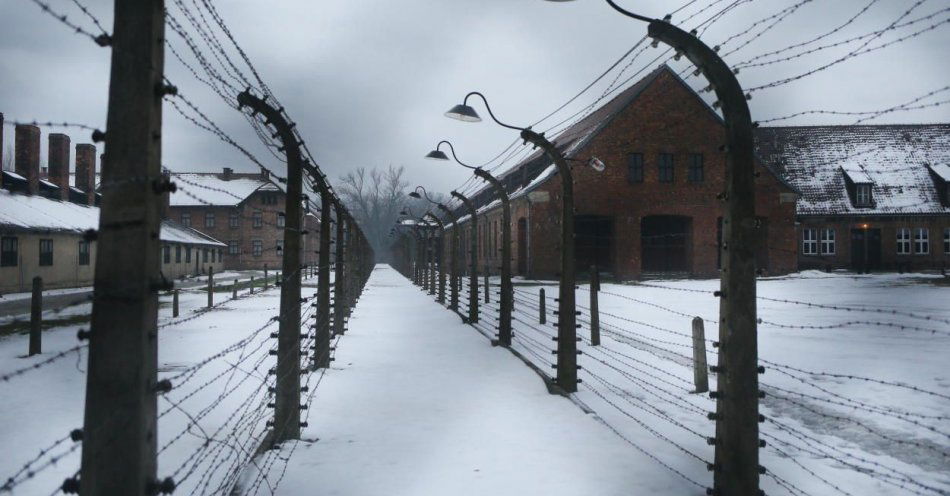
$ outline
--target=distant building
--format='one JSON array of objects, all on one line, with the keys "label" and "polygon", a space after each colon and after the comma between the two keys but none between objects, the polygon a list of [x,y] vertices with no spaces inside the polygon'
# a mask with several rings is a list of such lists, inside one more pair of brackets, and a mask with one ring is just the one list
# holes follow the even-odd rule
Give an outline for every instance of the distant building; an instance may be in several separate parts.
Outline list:
[{"label": "distant building", "polygon": [[[76,145],[76,174],[69,173],[69,138],[61,134],[50,134],[50,161],[47,180],[42,180],[39,165],[40,131],[34,126],[16,126],[15,171],[0,171],[0,292],[18,292],[30,290],[34,276],[42,277],[45,288],[91,285],[94,278],[96,255],[96,242],[86,232],[98,229],[99,221],[98,195],[95,191],[96,150],[93,144]],[[226,245],[195,230],[166,219],[162,222],[160,234],[162,245],[161,274],[168,279],[220,269],[224,263]],[[76,177],[76,185],[70,185],[70,177]]]},{"label": "distant building", "polygon": [[857,271],[943,269],[950,265],[950,124],[927,125],[878,125],[773,127],[757,129],[757,154],[780,172],[801,194],[796,210],[799,245],[798,264],[800,269],[830,269],[849,268]]},{"label": "distant building", "polygon": [[[719,196],[725,188],[725,155],[721,150],[726,135],[723,120],[672,70],[663,65],[593,112],[550,138],[573,163],[575,215],[575,253],[578,272],[587,272],[590,266],[623,280],[660,275],[713,276],[719,272],[723,203]],[[560,237],[561,177],[548,157],[538,151],[499,177],[512,197],[512,266],[516,275],[555,278],[560,267]],[[766,163],[756,163],[756,214],[760,222],[755,250],[759,270],[766,274],[781,274],[796,270],[795,231],[796,189]],[[485,188],[471,197],[481,208],[477,233],[471,233],[465,208],[457,209],[464,237],[477,236],[480,268],[496,273],[500,265],[501,213],[493,191]],[[608,165],[601,173],[582,164],[594,156]]]},{"label": "distant building", "polygon": [[[285,220],[284,213],[286,196],[282,187],[272,179],[267,171],[256,173],[236,173],[230,168],[224,168],[221,173],[171,173],[171,179],[176,183],[178,191],[170,196],[169,218],[223,242],[227,245],[225,269],[263,269],[280,270],[282,263]],[[305,264],[315,264],[319,226],[318,217],[304,208],[301,262]]]},{"label": "distant building", "polygon": [[[756,128],[755,206],[758,236],[753,249],[759,274],[776,275],[803,269],[903,270],[945,269],[950,263],[950,124],[922,125],[764,127]],[[621,279],[661,276],[715,276],[721,263],[723,203],[719,196],[725,189],[725,125],[717,113],[672,70],[663,65],[586,116],[548,137],[572,163],[575,199],[575,259],[579,273],[592,267]],[[516,276],[557,278],[560,258],[561,177],[549,157],[537,151],[498,177],[511,197],[512,265]],[[463,206],[456,209],[465,248],[476,235],[480,270],[497,273],[501,264],[501,208],[493,189],[485,187],[469,196],[478,208],[478,231],[473,233],[468,212]],[[608,165],[601,173],[583,164],[594,156]],[[461,255],[470,261],[468,249]]]}]

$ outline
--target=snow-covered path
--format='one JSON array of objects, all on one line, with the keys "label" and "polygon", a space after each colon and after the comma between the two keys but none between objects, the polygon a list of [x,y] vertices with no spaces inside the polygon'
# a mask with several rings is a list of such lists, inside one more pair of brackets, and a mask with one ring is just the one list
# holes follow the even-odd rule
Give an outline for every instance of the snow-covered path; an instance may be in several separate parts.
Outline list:
[{"label": "snow-covered path", "polygon": [[548,394],[540,378],[512,354],[501,348],[492,348],[486,339],[417,289],[389,266],[378,266],[351,320],[333,366],[317,393],[303,438],[310,441],[297,445],[277,494],[372,495],[543,494],[547,496],[587,494],[704,494],[704,490],[668,473],[567,399]]}]

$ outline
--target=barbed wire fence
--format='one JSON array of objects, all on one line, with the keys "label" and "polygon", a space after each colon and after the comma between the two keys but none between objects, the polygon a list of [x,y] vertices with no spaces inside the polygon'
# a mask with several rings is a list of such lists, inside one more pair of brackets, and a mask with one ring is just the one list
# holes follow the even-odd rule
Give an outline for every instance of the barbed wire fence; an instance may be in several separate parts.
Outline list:
[{"label": "barbed wire fence", "polygon": [[[296,270],[282,270],[276,282],[283,299],[305,274],[319,274],[318,291],[277,312],[241,339],[183,368],[149,369],[149,359],[132,364],[132,374],[152,375],[148,392],[157,408],[150,413],[124,410],[123,405],[97,405],[127,419],[119,422],[92,423],[87,403],[86,424],[52,440],[0,482],[0,493],[22,489],[22,485],[59,466],[76,463],[75,454],[82,450],[83,466],[64,479],[50,494],[83,492],[88,494],[141,493],[156,494],[187,490],[191,494],[223,494],[236,490],[249,467],[265,468],[245,491],[277,488],[296,445],[284,454],[273,434],[285,425],[274,425],[275,398],[286,384],[305,400],[298,406],[307,411],[298,428],[303,427],[328,366],[312,366],[334,352],[373,265],[373,254],[360,228],[341,204],[302,138],[302,131],[291,124],[294,139],[306,157],[301,173],[308,212],[319,215],[323,224],[338,223],[343,227],[323,238],[339,245],[336,256],[324,249],[315,265],[295,263]],[[240,114],[268,152],[266,161],[257,156],[249,145],[238,140],[165,75],[160,61],[139,58],[139,67],[113,66],[113,71],[151,70],[160,80],[160,96],[185,121],[225,143],[288,190],[291,170],[281,173],[279,167],[290,168],[286,142],[276,142],[272,122],[242,108],[238,97],[242,90],[256,92],[285,112],[212,3],[176,1],[162,12],[137,13],[169,28],[174,39],[159,37],[159,51],[168,50],[189,76]],[[78,20],[42,1],[32,0],[41,10],[62,25],[113,51],[113,60],[142,52],[129,38],[116,43],[94,13],[78,0],[71,0],[83,15]],[[85,354],[96,351],[101,331],[94,317],[91,329],[79,331],[80,344],[34,359],[32,364],[0,374],[0,385],[25,380],[74,356],[78,362],[88,361],[89,388],[100,387]],[[162,168],[152,163],[141,177],[102,176],[103,212],[111,206],[110,195],[127,194],[130,187],[159,183],[158,193],[179,192],[206,206],[202,192],[207,186],[182,178],[147,178]],[[234,295],[188,316],[145,324],[157,335],[208,320],[226,318],[226,312],[251,303],[246,297],[271,298],[275,291],[256,291],[253,282],[239,297],[237,279],[230,286]],[[108,146],[125,130],[87,124],[15,119],[4,124],[72,128],[91,132],[93,140]],[[131,458],[121,449],[128,427],[143,424],[157,427],[158,437],[143,441],[156,449]],[[285,368],[273,339],[279,339],[289,323],[300,336],[298,362]],[[307,227],[292,229],[289,222],[271,222],[252,215],[244,220],[304,235]],[[318,343],[318,322],[335,330],[333,346],[325,347]],[[118,489],[125,471],[143,479],[133,492]],[[108,251],[102,225],[87,236],[101,241],[100,253]],[[274,250],[285,260],[299,258],[301,253],[276,247],[261,250]],[[154,286],[146,301],[174,287],[171,281]],[[116,27],[128,20],[129,9],[115,12]],[[332,212],[312,202],[316,197],[329,197]],[[108,298],[97,285],[93,306]],[[108,225],[107,230],[133,229],[128,226]],[[278,308],[261,308],[261,318]],[[159,250],[157,236],[148,250]],[[267,471],[285,464],[278,475]]]}]

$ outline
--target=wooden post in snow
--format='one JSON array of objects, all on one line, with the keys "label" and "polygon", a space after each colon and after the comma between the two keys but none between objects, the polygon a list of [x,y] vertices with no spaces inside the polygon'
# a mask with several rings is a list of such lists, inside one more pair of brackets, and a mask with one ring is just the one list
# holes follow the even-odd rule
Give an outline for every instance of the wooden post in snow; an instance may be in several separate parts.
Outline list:
[{"label": "wooden post in snow", "polygon": [[708,392],[708,374],[704,332],[704,323],[701,317],[694,317],[692,321],[693,350],[694,368],[694,381],[696,389],[693,393],[703,393]]},{"label": "wooden post in snow", "polygon": [[29,343],[29,356],[31,356],[42,353],[42,338],[41,334],[42,330],[42,290],[43,285],[41,277],[37,276],[32,279],[32,292]]}]

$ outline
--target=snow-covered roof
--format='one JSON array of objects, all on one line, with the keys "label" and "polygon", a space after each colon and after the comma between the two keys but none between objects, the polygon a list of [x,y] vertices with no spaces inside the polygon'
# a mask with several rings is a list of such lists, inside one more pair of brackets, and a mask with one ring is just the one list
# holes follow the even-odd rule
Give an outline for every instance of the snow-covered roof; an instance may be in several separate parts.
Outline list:
[{"label": "snow-covered roof", "polygon": [[[11,193],[0,189],[0,230],[7,229],[17,231],[65,232],[80,233],[92,229],[98,229],[99,221],[99,208],[75,203],[49,199],[40,196]],[[160,240],[168,242],[220,246],[227,246],[216,239],[170,220],[166,220],[161,223]]]},{"label": "snow-covered roof", "polygon": [[939,163],[929,164],[930,170],[939,177],[946,182],[950,182],[950,162]]},{"label": "snow-covered roof", "polygon": [[160,239],[167,242],[176,243],[191,244],[210,245],[223,247],[228,245],[192,228],[183,225],[171,220],[163,220],[161,226]]},{"label": "snow-covered roof", "polygon": [[[937,214],[950,213],[950,207],[943,206],[929,170],[950,175],[950,124],[928,125],[874,125],[828,126],[764,127],[756,129],[756,144],[759,157],[781,173],[802,194],[796,206],[798,215],[856,215]],[[871,183],[873,203],[872,207],[855,207],[848,194],[846,176],[852,183]]]},{"label": "snow-covered roof", "polygon": [[178,191],[170,195],[170,206],[201,206],[205,205],[220,206],[237,206],[258,190],[267,191],[282,191],[273,182],[257,177],[234,177],[228,180],[222,179],[217,173],[179,173],[171,172],[171,178],[176,184]]}]

